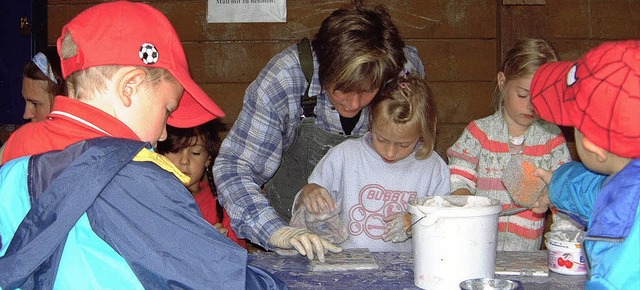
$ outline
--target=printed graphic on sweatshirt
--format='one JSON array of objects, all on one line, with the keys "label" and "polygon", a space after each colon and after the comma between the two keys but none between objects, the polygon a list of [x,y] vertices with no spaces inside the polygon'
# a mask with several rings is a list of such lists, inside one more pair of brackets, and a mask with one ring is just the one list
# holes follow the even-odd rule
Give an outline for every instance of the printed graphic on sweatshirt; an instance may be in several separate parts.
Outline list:
[{"label": "printed graphic on sweatshirt", "polygon": [[370,238],[376,240],[380,239],[385,229],[384,217],[406,210],[406,205],[408,201],[416,196],[416,192],[412,192],[388,189],[386,189],[380,185],[376,184],[371,184],[363,187],[359,193],[358,203],[351,207],[349,211],[349,231],[352,236],[356,236],[364,234]]}]

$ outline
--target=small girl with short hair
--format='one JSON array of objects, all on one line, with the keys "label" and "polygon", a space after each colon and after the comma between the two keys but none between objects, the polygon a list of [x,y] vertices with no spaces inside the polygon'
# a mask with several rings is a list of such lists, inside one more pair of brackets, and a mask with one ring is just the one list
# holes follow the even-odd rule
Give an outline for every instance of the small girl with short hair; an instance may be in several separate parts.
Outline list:
[{"label": "small girl with short hair", "polygon": [[196,127],[188,128],[178,128],[167,125],[167,140],[158,142],[156,150],[159,154],[166,156],[181,172],[190,177],[190,181],[185,185],[195,199],[205,219],[218,230],[244,248],[247,248],[246,241],[237,237],[230,224],[230,218],[218,201],[211,169],[211,164],[219,151],[220,139],[214,130],[211,122]]},{"label": "small girl with short hair", "polygon": [[[541,65],[558,60],[555,50],[545,40],[524,38],[518,41],[507,53],[501,68],[496,77],[497,81],[495,93],[496,111],[493,115],[474,121],[467,125],[460,137],[447,151],[451,176],[451,187],[454,194],[483,196],[498,199],[503,204],[503,210],[523,207],[515,203],[502,181],[502,176],[512,156],[521,155],[537,167],[552,171],[571,159],[565,139],[559,127],[540,119],[534,114],[530,99],[530,85],[534,73]],[[545,215],[536,213],[525,207],[521,213],[499,217],[498,250],[517,251],[528,251],[539,250],[545,226]]]},{"label": "small girl with short hair", "polygon": [[407,211],[407,202],[415,197],[445,195],[450,193],[449,171],[445,162],[433,149],[435,143],[437,115],[432,93],[426,81],[416,76],[398,77],[388,83],[371,104],[370,131],[361,138],[347,140],[331,149],[317,165],[305,185],[297,195],[293,208],[292,226],[308,229],[345,248],[368,248],[373,252],[390,251],[412,252],[412,243],[407,234],[412,218]]}]

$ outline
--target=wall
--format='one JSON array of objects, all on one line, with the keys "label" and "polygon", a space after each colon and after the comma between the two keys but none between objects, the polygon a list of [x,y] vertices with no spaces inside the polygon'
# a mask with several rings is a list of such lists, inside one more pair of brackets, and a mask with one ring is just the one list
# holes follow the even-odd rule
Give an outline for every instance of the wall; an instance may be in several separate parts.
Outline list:
[{"label": "wall", "polygon": [[[427,71],[427,77],[437,97],[439,113],[439,136],[436,150],[442,154],[457,138],[468,121],[492,114],[491,103],[494,77],[504,51],[520,36],[544,37],[554,43],[563,59],[575,59],[600,42],[613,39],[640,38],[640,16],[640,6],[633,0],[414,0],[379,1],[370,0],[365,4],[385,4],[408,44],[418,47]],[[228,115],[221,120],[229,129],[241,109],[244,90],[273,55],[303,37],[312,37],[325,17],[348,1],[312,0],[287,0],[288,16],[286,23],[207,24],[206,19],[206,0],[156,0],[147,2],[164,12],[173,23],[184,45],[193,77],[223,109]],[[79,12],[90,6],[104,1],[74,0],[48,0],[49,43],[53,45],[63,25]],[[543,5],[516,5],[522,3],[546,3]]]}]

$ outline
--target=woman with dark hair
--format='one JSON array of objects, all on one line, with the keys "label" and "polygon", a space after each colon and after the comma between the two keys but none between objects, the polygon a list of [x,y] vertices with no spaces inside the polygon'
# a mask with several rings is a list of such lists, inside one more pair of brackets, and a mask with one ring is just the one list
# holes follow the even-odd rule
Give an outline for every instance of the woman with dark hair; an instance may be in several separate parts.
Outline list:
[{"label": "woman with dark hair", "polygon": [[386,82],[408,71],[425,78],[424,66],[415,47],[406,45],[386,8],[380,5],[369,7],[363,6],[360,0],[353,3],[336,10],[324,20],[310,44],[303,42],[289,47],[272,58],[246,90],[242,110],[222,145],[214,166],[215,176],[222,203],[231,213],[233,227],[239,235],[269,250],[295,250],[311,259],[316,255],[323,262],[325,251],[340,252],[340,248],[306,230],[293,228],[288,225],[295,194],[306,184],[309,174],[328,149],[349,138],[363,136],[368,130],[369,104]]}]

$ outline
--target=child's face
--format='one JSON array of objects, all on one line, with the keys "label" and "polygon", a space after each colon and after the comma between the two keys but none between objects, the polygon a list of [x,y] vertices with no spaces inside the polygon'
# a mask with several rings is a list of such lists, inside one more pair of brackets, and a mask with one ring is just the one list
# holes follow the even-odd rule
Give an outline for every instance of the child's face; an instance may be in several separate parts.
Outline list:
[{"label": "child's face", "polygon": [[191,178],[190,182],[186,186],[193,195],[200,191],[199,182],[203,179],[205,171],[205,167],[209,166],[210,156],[205,146],[205,142],[199,137],[194,137],[191,141],[197,140],[192,145],[181,150],[175,153],[169,152],[164,155],[174,164],[180,169],[182,173],[183,173]]},{"label": "child's face", "polygon": [[504,97],[503,104],[504,110],[503,114],[506,120],[509,125],[510,129],[524,132],[537,118],[534,114],[530,99],[530,88],[532,77],[524,77],[526,78],[521,78],[505,81],[500,86]]},{"label": "child's face", "polygon": [[166,139],[166,121],[170,113],[176,109],[183,93],[183,88],[177,81],[161,80],[155,89],[140,89],[137,94],[128,111],[127,116],[119,116],[119,119],[129,126],[138,136],[142,141],[149,142],[155,147],[157,141]]},{"label": "child's face", "polygon": [[580,158],[580,161],[588,168],[594,171],[605,174],[610,174],[614,173],[607,169],[604,163],[598,161],[598,155],[591,151],[586,149],[583,144],[583,139],[586,137],[578,130],[574,128],[574,133],[576,146],[576,150]]},{"label": "child's face", "polygon": [[419,140],[419,132],[414,126],[408,125],[401,125],[388,122],[386,118],[375,118],[371,128],[372,138],[372,145],[377,154],[387,163],[393,163],[403,159],[410,155],[416,147]]},{"label": "child's face", "polygon": [[25,119],[29,119],[33,122],[42,121],[51,110],[54,96],[51,95],[48,91],[49,82],[45,80],[38,80],[24,77],[22,83],[22,95],[26,102],[23,117]]}]

